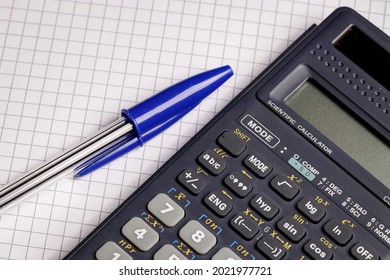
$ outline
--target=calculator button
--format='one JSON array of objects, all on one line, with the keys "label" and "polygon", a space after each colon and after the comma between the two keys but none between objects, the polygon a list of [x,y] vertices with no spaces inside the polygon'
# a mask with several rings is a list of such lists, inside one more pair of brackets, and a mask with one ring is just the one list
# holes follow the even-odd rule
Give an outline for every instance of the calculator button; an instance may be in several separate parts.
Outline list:
[{"label": "calculator button", "polygon": [[122,234],[140,250],[143,251],[148,251],[159,241],[159,237],[158,233],[145,223],[142,219],[138,217],[134,217],[129,221],[122,227]]},{"label": "calculator button", "polygon": [[221,192],[214,191],[210,193],[204,198],[204,203],[217,215],[220,217],[224,217],[225,216],[231,211],[233,207],[231,201],[230,203],[229,198],[222,194]]},{"label": "calculator button", "polygon": [[110,242],[106,242],[102,247],[101,246],[95,254],[96,259],[99,260],[133,260],[133,258],[129,255],[121,248],[115,243],[111,241],[108,241]]},{"label": "calculator button", "polygon": [[206,150],[198,156],[198,162],[209,172],[213,175],[218,175],[226,168],[226,164],[222,159],[222,158],[215,153],[209,150]]},{"label": "calculator button", "polygon": [[309,256],[311,258],[315,260],[330,260],[332,257],[332,251],[322,243],[316,240],[312,239],[305,244],[303,249]]},{"label": "calculator button", "polygon": [[177,178],[180,184],[191,193],[194,195],[198,195],[206,187],[206,183],[193,171],[188,169],[182,172]]},{"label": "calculator button", "polygon": [[351,251],[350,251],[354,258],[358,259],[359,260],[379,260],[379,256],[377,252],[370,246],[362,242],[357,242],[351,249]]},{"label": "calculator button", "polygon": [[180,238],[199,254],[204,255],[206,254],[216,245],[217,241],[216,237],[197,221],[191,220],[184,226],[180,229],[179,234]]},{"label": "calculator button", "polygon": [[298,210],[300,210],[311,222],[316,223],[317,223],[322,220],[322,219],[325,215],[325,211],[324,207],[311,199],[307,197],[305,197],[299,201],[297,205]]},{"label": "calculator button", "polygon": [[305,236],[306,232],[305,228],[299,223],[297,221],[290,217],[283,217],[277,224],[277,228],[286,236],[292,241],[295,243],[299,242],[304,236]]},{"label": "calculator button", "polygon": [[161,193],[157,195],[148,203],[147,208],[155,217],[168,227],[173,227],[183,219],[185,214],[184,210],[174,201],[169,197],[165,194]]},{"label": "calculator button", "polygon": [[169,244],[166,244],[157,251],[153,256],[154,260],[187,260],[187,258],[182,255],[175,247]]},{"label": "calculator button", "polygon": [[260,178],[265,178],[272,170],[272,166],[262,157],[258,155],[254,154],[250,154],[244,161],[244,165],[247,167],[253,172]]},{"label": "calculator button", "polygon": [[237,232],[244,238],[248,240],[252,239],[257,233],[258,231],[258,227],[257,223],[250,218],[247,217],[242,215],[238,214],[231,219],[230,222],[231,227]]},{"label": "calculator button", "polygon": [[251,207],[263,217],[267,220],[271,220],[272,219],[276,216],[279,211],[279,208],[275,205],[273,201],[272,201],[267,197],[262,194],[259,194],[252,198],[250,202]]},{"label": "calculator button", "polygon": [[343,224],[340,221],[332,219],[324,225],[324,231],[335,241],[340,245],[342,246],[348,243],[351,238],[352,238],[352,234],[348,228]]},{"label": "calculator button", "polygon": [[246,144],[232,132],[230,131],[226,131],[219,136],[217,140],[218,144],[224,148],[227,152],[236,157],[243,153],[246,148]]},{"label": "calculator button", "polygon": [[285,256],[286,252],[281,243],[277,241],[273,238],[269,236],[268,236],[261,238],[257,245],[256,244],[257,249],[269,259],[274,260],[279,260],[281,259]]},{"label": "calculator button", "polygon": [[234,172],[234,173],[229,174],[224,180],[225,185],[231,189],[234,193],[240,197],[244,197],[246,196],[252,191],[253,187],[251,183],[245,178],[243,174],[238,172]]},{"label": "calculator button", "polygon": [[241,260],[241,258],[230,249],[226,247],[222,247],[212,258],[212,260]]},{"label": "calculator button", "polygon": [[292,200],[298,193],[299,192],[299,188],[290,180],[285,176],[283,175],[278,175],[270,181],[270,186],[282,197],[286,200]]}]

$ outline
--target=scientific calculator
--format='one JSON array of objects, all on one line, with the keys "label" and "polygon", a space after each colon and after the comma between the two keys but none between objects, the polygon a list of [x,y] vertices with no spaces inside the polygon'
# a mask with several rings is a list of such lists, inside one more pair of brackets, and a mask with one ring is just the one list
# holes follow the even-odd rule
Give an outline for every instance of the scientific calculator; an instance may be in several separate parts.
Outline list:
[{"label": "scientific calculator", "polygon": [[66,257],[66,259],[110,259],[115,260],[160,259],[183,260],[211,259],[215,260],[228,259],[256,260],[261,259],[312,259],[316,260],[347,259],[369,260],[390,259],[390,38],[350,8],[339,8],[319,25],[310,28],[132,195]]}]

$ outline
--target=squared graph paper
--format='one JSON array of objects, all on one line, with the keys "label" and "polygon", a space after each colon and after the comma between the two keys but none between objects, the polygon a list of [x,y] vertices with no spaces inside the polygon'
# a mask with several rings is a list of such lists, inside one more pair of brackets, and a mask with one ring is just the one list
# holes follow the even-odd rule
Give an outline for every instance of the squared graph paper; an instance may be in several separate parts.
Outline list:
[{"label": "squared graph paper", "polygon": [[1,0],[0,5],[0,184],[4,185],[120,117],[120,109],[130,107],[174,83],[200,72],[227,64],[233,68],[235,75],[219,89],[175,125],[140,148],[87,176],[78,179],[66,178],[44,190],[0,217],[0,259],[61,259],[83,239],[235,96],[313,23],[319,23],[336,8],[342,6],[352,7],[388,34],[390,33],[390,1],[294,0],[204,0],[200,1],[160,0],[62,0]]}]

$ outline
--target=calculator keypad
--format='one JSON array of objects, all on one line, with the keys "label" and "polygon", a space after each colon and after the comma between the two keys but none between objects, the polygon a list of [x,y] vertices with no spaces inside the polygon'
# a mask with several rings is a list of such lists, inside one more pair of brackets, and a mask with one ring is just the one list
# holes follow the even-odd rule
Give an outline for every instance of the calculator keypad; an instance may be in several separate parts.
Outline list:
[{"label": "calculator keypad", "polygon": [[98,250],[95,254],[96,259],[99,260],[132,260],[133,258],[128,254],[120,247],[112,241],[108,241],[101,247]]},{"label": "calculator keypad", "polygon": [[224,184],[238,196],[242,198],[246,196],[252,191],[253,187],[253,186],[242,173],[236,172],[234,172],[226,176],[224,180]]},{"label": "calculator keypad", "polygon": [[258,177],[262,179],[264,179],[272,170],[272,166],[261,156],[257,154],[250,154],[244,161],[244,165],[250,170]]},{"label": "calculator keypad", "polygon": [[169,244],[166,244],[162,247],[154,254],[153,259],[156,260],[187,260],[187,258],[182,255],[175,247]]},{"label": "calculator keypad", "polygon": [[217,139],[218,144],[221,146],[229,153],[233,156],[236,157],[243,153],[246,148],[246,144],[230,131],[226,131],[220,135]]},{"label": "calculator keypad", "polygon": [[197,221],[191,219],[185,226],[180,229],[179,234],[180,238],[199,254],[202,255],[206,254],[216,245],[217,241],[216,237],[201,224]]},{"label": "calculator keypad", "polygon": [[320,222],[324,217],[326,212],[325,211],[324,207],[315,202],[311,199],[307,197],[304,197],[298,202],[297,207],[311,222],[316,223]]},{"label": "calculator keypad", "polygon": [[286,237],[292,241],[292,242],[297,243],[301,240],[302,240],[306,233],[305,229],[302,225],[292,218],[288,216],[285,216],[287,217],[283,217],[277,224],[277,227]]},{"label": "calculator keypad", "polygon": [[378,254],[372,247],[367,244],[363,242],[357,242],[351,249],[351,253],[355,259],[362,260],[377,260],[379,259],[379,255]]},{"label": "calculator keypad", "polygon": [[212,260],[241,260],[241,258],[230,249],[226,247],[222,247],[214,256],[213,254]]},{"label": "calculator keypad", "polygon": [[312,259],[317,260],[330,260],[332,257],[332,253],[330,249],[328,248],[322,243],[316,240],[312,239],[311,238],[304,246],[304,250]]},{"label": "calculator keypad", "polygon": [[147,208],[151,213],[165,225],[168,227],[173,227],[179,223],[184,217],[185,213],[183,209],[166,194],[161,193],[157,195],[148,203]]},{"label": "calculator keypad", "polygon": [[268,197],[261,193],[252,198],[250,202],[251,207],[258,213],[267,220],[271,220],[276,216],[279,211],[279,209],[273,201],[268,198]]},{"label": "calculator keypad", "polygon": [[246,216],[240,214],[236,214],[230,221],[230,224],[232,228],[244,238],[248,240],[252,239],[257,233],[258,231],[258,225],[252,220]]},{"label": "calculator keypad", "polygon": [[[230,131],[225,131],[216,139],[216,143],[225,149],[230,155],[223,154],[219,148],[206,150],[198,154],[190,166],[185,166],[174,179],[179,185],[168,188],[166,193],[160,192],[147,202],[143,216],[131,218],[122,228],[121,234],[143,253],[151,252],[154,260],[182,260],[206,257],[216,260],[229,260],[248,259],[247,255],[240,253],[240,249],[245,252],[251,248],[240,244],[253,244],[255,251],[268,259],[277,260],[287,258],[289,250],[300,250],[303,258],[326,260],[334,258],[335,245],[346,246],[353,238],[351,230],[340,220],[328,218],[327,208],[321,201],[305,194],[301,185],[294,181],[294,176],[288,176],[276,166],[272,166],[264,156],[257,152],[244,154],[248,146]],[[116,243],[109,241],[99,248],[95,254],[97,259],[134,259]],[[379,259],[378,253],[370,246],[363,242],[356,242],[347,249],[350,256],[356,259]],[[317,224],[323,234],[319,237],[311,236],[309,227]],[[237,236],[227,244],[223,241],[225,231]],[[240,166],[235,165],[230,171],[224,172],[229,168],[230,160],[238,160],[237,157],[241,157]],[[176,231],[175,235],[169,237],[169,243],[160,242],[169,230]],[[202,216],[193,216],[191,206],[204,211]],[[220,233],[216,228],[225,220],[227,227],[220,227]],[[284,208],[292,209],[294,214],[285,213]],[[188,195],[179,190],[181,185]],[[191,198],[196,198],[195,204],[192,204]],[[221,242],[220,248],[215,248]],[[235,248],[236,241],[239,245]],[[193,164],[197,162],[199,167]]]},{"label": "calculator keypad", "polygon": [[192,170],[188,169],[184,170],[184,172],[183,170],[177,178],[178,182],[188,191],[193,195],[197,195],[202,192],[205,188],[206,184],[197,173]]},{"label": "calculator keypad", "polygon": [[352,234],[350,230],[343,224],[340,221],[333,219],[329,221],[324,225],[324,230],[326,234],[327,234],[336,242],[340,245],[343,246],[347,244],[352,237]]},{"label": "calculator keypad", "polygon": [[274,260],[278,260],[282,259],[285,255],[287,251],[283,248],[282,244],[273,238],[269,236],[265,237],[261,238],[257,244],[257,249],[269,259]]},{"label": "calculator keypad", "polygon": [[199,163],[209,172],[213,175],[219,175],[226,167],[226,163],[215,153],[213,151],[207,150],[200,154],[198,158]]},{"label": "calculator keypad", "polygon": [[270,186],[283,198],[288,201],[292,200],[297,194],[298,194],[299,190],[298,186],[286,177],[287,176],[282,175],[278,175],[270,181]]},{"label": "calculator keypad", "polygon": [[122,234],[140,250],[145,252],[150,250],[154,245],[156,245],[159,240],[159,236],[157,232],[148,225],[139,217],[135,217],[128,221],[122,228]]},{"label": "calculator keypad", "polygon": [[224,196],[221,192],[214,191],[210,193],[205,197],[204,202],[209,208],[211,210],[217,215],[220,217],[224,217],[231,211],[233,207],[231,202],[230,202],[228,197]]}]

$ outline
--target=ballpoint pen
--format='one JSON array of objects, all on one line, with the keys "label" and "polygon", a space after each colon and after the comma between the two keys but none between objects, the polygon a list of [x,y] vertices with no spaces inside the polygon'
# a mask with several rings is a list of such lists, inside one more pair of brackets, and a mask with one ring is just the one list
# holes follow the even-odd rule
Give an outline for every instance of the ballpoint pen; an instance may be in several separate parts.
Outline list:
[{"label": "ballpoint pen", "polygon": [[[76,167],[75,172],[76,170],[75,176],[80,177],[86,175],[99,168],[107,164],[117,158],[127,153],[135,148],[139,146],[139,141],[137,137],[134,137],[134,134],[129,134],[106,150],[98,154],[87,161],[80,166]],[[163,123],[146,132],[143,136],[143,141],[147,141],[157,135],[162,131],[166,129],[180,119],[192,109],[191,107],[189,110],[186,110]]]},{"label": "ballpoint pen", "polygon": [[63,152],[59,155],[0,188],[0,210],[8,204],[37,187],[41,184],[52,180],[57,175],[67,170],[74,170],[76,176],[81,176],[88,173],[144,143],[170,126],[199,104],[202,100],[226,81],[233,73],[232,69],[227,65],[198,74],[174,85],[129,109],[123,109],[121,118],[96,133],[78,144]]}]

